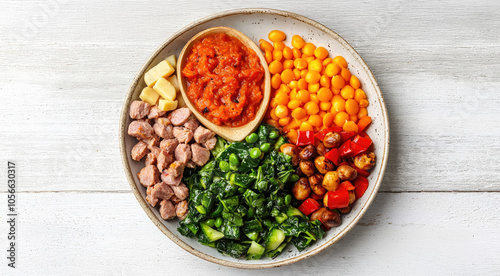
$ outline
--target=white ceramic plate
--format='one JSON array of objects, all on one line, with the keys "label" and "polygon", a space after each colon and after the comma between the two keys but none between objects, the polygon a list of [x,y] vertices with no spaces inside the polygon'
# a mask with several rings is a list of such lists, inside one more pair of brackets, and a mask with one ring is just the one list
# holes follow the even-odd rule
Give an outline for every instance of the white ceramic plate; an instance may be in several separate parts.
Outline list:
[{"label": "white ceramic plate", "polygon": [[[320,252],[339,240],[360,220],[373,200],[381,184],[387,162],[389,145],[389,127],[388,118],[383,98],[376,80],[366,64],[359,55],[347,42],[334,32],[314,21],[296,14],[276,10],[264,9],[242,9],[215,14],[192,23],[171,36],[156,50],[137,74],[128,92],[122,111],[120,125],[120,146],[125,172],[135,196],[147,214],[159,229],[172,240],[187,251],[206,260],[227,266],[242,268],[261,268],[283,266],[307,258]],[[287,35],[286,45],[291,45],[290,40],[293,34],[299,34],[307,41],[326,48],[332,57],[339,55],[343,56],[347,61],[352,74],[358,77],[370,103],[368,111],[373,121],[368,133],[374,142],[377,162],[369,178],[369,186],[364,196],[356,201],[350,213],[342,216],[342,225],[327,232],[325,237],[300,253],[293,245],[288,245],[285,251],[275,259],[265,257],[260,260],[251,261],[235,259],[221,254],[215,249],[199,244],[196,239],[187,238],[177,233],[178,219],[166,221],[161,218],[157,209],[149,206],[145,200],[146,189],[138,182],[137,174],[145,163],[133,161],[129,154],[137,139],[127,136],[127,128],[131,120],[128,115],[128,111],[130,102],[137,99],[145,84],[142,77],[146,71],[168,56],[174,53],[178,56],[184,45],[192,36],[205,29],[218,26],[227,26],[241,31],[257,43],[259,39],[263,38],[267,40],[267,36],[270,31],[276,29],[284,31]]]}]

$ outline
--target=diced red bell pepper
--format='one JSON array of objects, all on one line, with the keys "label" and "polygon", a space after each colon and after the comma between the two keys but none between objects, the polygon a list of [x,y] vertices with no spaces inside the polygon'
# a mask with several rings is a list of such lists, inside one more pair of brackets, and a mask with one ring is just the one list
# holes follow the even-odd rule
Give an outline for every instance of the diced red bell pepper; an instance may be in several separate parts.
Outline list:
[{"label": "diced red bell pepper", "polygon": [[355,191],[356,198],[358,198],[362,197],[366,190],[367,190],[369,183],[367,178],[363,176],[359,175],[358,176],[354,181]]},{"label": "diced red bell pepper", "polygon": [[342,141],[346,141],[350,139],[356,135],[356,133],[354,132],[350,132],[342,131],[341,130],[340,135],[342,139]]},{"label": "diced red bell pepper", "polygon": [[338,149],[336,148],[334,148],[332,149],[326,153],[324,157],[329,160],[333,162],[336,166],[338,166],[340,161],[340,154]]},{"label": "diced red bell pepper", "polygon": [[341,187],[342,186],[348,190],[349,191],[355,190],[355,188],[350,181],[345,181],[341,183]]},{"label": "diced red bell pepper", "polygon": [[323,196],[315,194],[316,193],[311,193],[311,198],[312,198],[318,201],[318,200],[322,200],[323,198]]},{"label": "diced red bell pepper", "polygon": [[296,145],[297,146],[314,145],[315,139],[314,132],[312,131],[298,131],[298,135]]},{"label": "diced red bell pepper", "polygon": [[308,215],[312,213],[320,208],[320,204],[315,200],[313,198],[309,198],[305,200],[298,208],[303,214]]},{"label": "diced red bell pepper", "polygon": [[370,171],[363,170],[358,168],[359,167],[353,166],[351,166],[357,170],[358,174],[359,175],[367,177],[370,175]]},{"label": "diced red bell pepper", "polygon": [[[358,134],[352,139],[352,143],[351,147],[353,148],[356,147],[356,149],[353,149],[353,156],[355,156],[361,153],[363,153],[367,151],[370,147],[372,145],[372,141],[369,137],[369,136],[365,134],[367,136],[363,137]],[[358,146],[354,146],[354,144],[356,145]]]},{"label": "diced red bell pepper", "polygon": [[351,144],[351,140],[348,140],[342,144],[339,148],[339,152],[341,157],[352,157],[352,151]]},{"label": "diced red bell pepper", "polygon": [[328,199],[328,208],[333,210],[334,209],[343,208],[348,206],[349,202],[349,195],[348,191],[345,187],[341,186],[335,191],[330,191],[327,193]]},{"label": "diced red bell pepper", "polygon": [[351,157],[356,156],[359,154],[366,152],[368,148],[366,148],[355,143],[351,141]]},{"label": "diced red bell pepper", "polygon": [[327,133],[331,132],[335,132],[340,133],[342,130],[343,129],[337,126],[335,126],[333,127],[326,128],[320,131],[315,134],[315,137],[322,141],[324,141],[323,140]]}]

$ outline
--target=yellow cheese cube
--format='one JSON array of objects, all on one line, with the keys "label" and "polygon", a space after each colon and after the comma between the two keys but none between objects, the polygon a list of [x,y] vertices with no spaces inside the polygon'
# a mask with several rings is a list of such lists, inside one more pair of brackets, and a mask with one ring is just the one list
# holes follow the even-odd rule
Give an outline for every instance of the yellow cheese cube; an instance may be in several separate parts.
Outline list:
[{"label": "yellow cheese cube", "polygon": [[155,105],[158,100],[160,96],[155,90],[149,87],[145,87],[142,91],[139,97],[142,101],[149,103],[151,105]]},{"label": "yellow cheese cube", "polygon": [[160,99],[159,102],[158,107],[160,110],[167,111],[175,110],[177,107],[178,103],[175,99],[175,101],[166,100],[164,99]]},{"label": "yellow cheese cube", "polygon": [[175,70],[173,66],[168,62],[165,60],[163,60],[155,66],[145,73],[144,78],[146,84],[150,87],[152,87],[157,81],[159,79],[163,77],[165,78],[170,76],[171,75],[172,75]]},{"label": "yellow cheese cube", "polygon": [[177,92],[181,90],[180,89],[177,77],[176,75],[173,75],[167,78],[167,79],[175,88]]},{"label": "yellow cheese cube", "polygon": [[174,86],[167,80],[164,78],[159,78],[158,80],[153,87],[153,88],[157,93],[161,95],[162,98],[172,101],[176,99],[176,90]]},{"label": "yellow cheese cube", "polygon": [[174,55],[172,55],[168,57],[164,60],[166,61],[175,68],[176,66],[176,56]]}]

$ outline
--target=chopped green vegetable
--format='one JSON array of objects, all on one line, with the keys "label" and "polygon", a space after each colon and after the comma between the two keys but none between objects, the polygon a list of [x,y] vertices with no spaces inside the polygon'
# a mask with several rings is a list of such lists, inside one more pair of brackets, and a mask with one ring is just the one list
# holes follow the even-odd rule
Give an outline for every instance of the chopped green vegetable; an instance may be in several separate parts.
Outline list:
[{"label": "chopped green vegetable", "polygon": [[285,234],[282,229],[277,229],[275,228],[270,231],[268,236],[266,240],[266,250],[269,251],[274,250],[279,247],[279,246],[285,239]]},{"label": "chopped green vegetable", "polygon": [[203,232],[208,238],[211,242],[213,242],[220,239],[224,237],[224,234],[212,228],[205,223],[200,223],[201,228]]},{"label": "chopped green vegetable", "polygon": [[251,260],[255,260],[260,259],[262,255],[265,251],[265,248],[261,245],[254,241],[253,240],[247,252],[247,259]]}]

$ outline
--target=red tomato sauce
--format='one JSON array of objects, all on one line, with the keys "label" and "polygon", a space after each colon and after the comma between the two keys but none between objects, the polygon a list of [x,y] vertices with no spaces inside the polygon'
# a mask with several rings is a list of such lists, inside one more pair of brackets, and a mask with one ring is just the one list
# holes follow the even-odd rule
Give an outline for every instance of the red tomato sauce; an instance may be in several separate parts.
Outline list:
[{"label": "red tomato sauce", "polygon": [[256,53],[244,45],[237,39],[221,33],[209,36],[195,43],[187,59],[185,66],[181,71],[188,84],[187,96],[201,114],[215,124],[220,125],[236,127],[244,125],[254,119],[263,97],[263,90],[264,70]]}]

